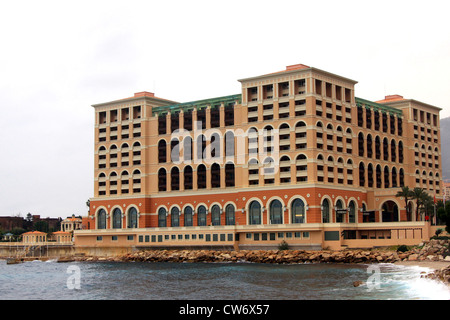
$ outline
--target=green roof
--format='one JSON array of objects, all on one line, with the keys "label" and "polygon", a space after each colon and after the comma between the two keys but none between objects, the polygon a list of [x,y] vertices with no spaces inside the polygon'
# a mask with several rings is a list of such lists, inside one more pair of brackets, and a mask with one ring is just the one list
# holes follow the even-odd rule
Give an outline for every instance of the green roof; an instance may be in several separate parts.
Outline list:
[{"label": "green roof", "polygon": [[358,107],[360,107],[364,106],[368,109],[373,109],[376,111],[380,111],[383,113],[387,113],[391,114],[396,115],[401,118],[403,115],[402,111],[399,109],[385,105],[374,102],[367,100],[361,98],[355,97],[355,100]]},{"label": "green roof", "polygon": [[241,103],[241,94],[236,94],[232,95],[207,99],[200,100],[182,103],[165,106],[157,107],[153,107],[152,110],[153,115],[157,114],[159,115],[163,115],[169,112],[189,111],[197,107],[197,109],[201,109],[205,108],[209,106],[213,107],[219,105],[223,103],[226,105],[230,103],[235,103],[236,100],[239,103]]}]

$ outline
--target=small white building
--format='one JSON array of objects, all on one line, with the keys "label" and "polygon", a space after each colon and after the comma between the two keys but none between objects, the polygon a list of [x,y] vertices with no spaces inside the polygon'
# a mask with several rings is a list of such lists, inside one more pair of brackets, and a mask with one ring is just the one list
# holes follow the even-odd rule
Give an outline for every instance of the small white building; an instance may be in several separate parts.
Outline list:
[{"label": "small white building", "polygon": [[82,219],[80,218],[76,218],[75,215],[72,215],[72,217],[64,219],[61,223],[61,231],[68,232],[70,232],[76,230],[81,230],[82,228]]}]

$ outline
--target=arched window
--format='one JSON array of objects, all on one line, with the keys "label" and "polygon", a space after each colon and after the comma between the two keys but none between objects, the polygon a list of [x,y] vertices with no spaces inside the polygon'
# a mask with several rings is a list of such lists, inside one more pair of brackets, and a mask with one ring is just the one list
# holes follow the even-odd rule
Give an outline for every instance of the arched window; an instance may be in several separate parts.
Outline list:
[{"label": "arched window", "polygon": [[300,121],[296,124],[295,129],[295,134],[296,140],[295,138],[296,144],[296,149],[305,149],[307,146],[307,132],[306,123],[302,121]]},{"label": "arched window", "polygon": [[193,226],[193,212],[192,207],[189,206],[184,209],[184,226]]},{"label": "arched window", "polygon": [[381,144],[380,137],[378,136],[376,136],[375,141],[375,157],[376,159],[380,159],[381,157]]},{"label": "arched window", "polygon": [[132,178],[133,186],[132,184],[133,189],[133,193],[140,193],[141,191],[141,185],[140,187],[141,179],[141,172],[137,169],[132,172]]},{"label": "arched window", "polygon": [[215,163],[211,165],[211,187],[214,188],[220,188],[221,179],[220,174],[221,176],[221,172],[219,164]]},{"label": "arched window", "polygon": [[106,168],[106,151],[107,153],[105,146],[101,146],[98,151],[98,167],[99,169]]},{"label": "arched window", "polygon": [[385,166],[384,169],[384,188],[388,188],[390,187],[389,176],[390,176],[389,174],[389,170],[387,166]]},{"label": "arched window", "polygon": [[100,173],[98,177],[98,190],[99,195],[106,195],[106,177],[105,173]]},{"label": "arched window", "polygon": [[252,225],[261,224],[261,206],[258,201],[252,201],[249,206],[249,224]]},{"label": "arched window", "polygon": [[180,218],[180,212],[178,208],[179,207],[173,207],[171,210],[171,227],[178,227],[180,226],[179,222],[180,222],[179,216]]},{"label": "arched window", "polygon": [[206,146],[206,140],[205,136],[201,134],[197,138],[196,145],[197,149],[196,158],[199,160],[204,159],[204,153]]},{"label": "arched window", "polygon": [[129,191],[129,175],[127,171],[126,170],[122,172],[121,175],[120,180],[121,178],[121,192],[122,194],[130,192]]},{"label": "arched window", "polygon": [[197,168],[197,188],[200,189],[205,189],[206,187],[206,167],[204,164],[200,164]]},{"label": "arched window", "polygon": [[166,142],[165,140],[160,140],[158,144],[158,162],[160,163],[164,163],[167,161],[167,157]]},{"label": "arched window", "polygon": [[133,207],[129,209],[128,216],[128,228],[137,228],[138,220],[138,216],[136,208]]},{"label": "arched window", "polygon": [[376,186],[377,188],[381,188],[382,186],[382,179],[381,166],[379,165],[377,165],[376,170]]},{"label": "arched window", "polygon": [[299,154],[296,158],[296,179],[297,183],[302,182],[307,182],[308,177],[307,174],[307,166],[308,168],[307,161],[307,157],[303,154]]},{"label": "arched window", "polygon": [[221,141],[220,137],[218,133],[214,133],[211,135],[210,150],[210,154],[211,158],[220,158],[221,154]]},{"label": "arched window", "polygon": [[114,229],[118,229],[122,228],[122,213],[120,209],[119,208],[115,208],[113,212],[112,228]]},{"label": "arched window", "polygon": [[164,208],[160,208],[158,212],[158,227],[166,227],[167,225],[166,213],[166,209]]},{"label": "arched window", "polygon": [[363,162],[362,161],[359,165],[359,185],[362,187],[366,186],[365,185],[365,167]]},{"label": "arched window", "polygon": [[336,221],[337,223],[341,223],[345,222],[345,213],[343,213],[339,210],[343,210],[343,204],[341,200],[338,200],[336,203]]},{"label": "arched window", "polygon": [[180,175],[178,167],[173,167],[171,170],[171,190],[175,191],[180,190]]},{"label": "arched window", "polygon": [[355,223],[356,221],[356,206],[354,201],[352,200],[349,205],[349,223]]},{"label": "arched window", "polygon": [[183,140],[183,154],[184,161],[191,161],[192,159],[192,153],[193,147],[192,138],[188,136],[185,136]]},{"label": "arched window", "polygon": [[218,205],[214,205],[211,210],[211,215],[212,225],[216,226],[221,225],[220,209]]},{"label": "arched window", "polygon": [[291,167],[291,162],[289,157],[287,156],[282,156],[280,160],[280,164],[279,168],[280,174],[280,183],[290,183],[291,181],[291,175],[290,171]]},{"label": "arched window", "polygon": [[176,163],[180,161],[180,148],[179,141],[177,138],[173,138],[170,143],[170,148],[171,152],[170,157],[172,162]]},{"label": "arched window", "polygon": [[234,134],[232,131],[228,131],[225,135],[225,156],[228,157],[234,157],[235,151],[235,147]]},{"label": "arched window", "polygon": [[253,158],[248,161],[248,169],[249,181],[249,185],[258,185],[259,183],[259,164],[257,159]]},{"label": "arched window", "polygon": [[271,153],[274,151],[273,140],[274,142],[273,131],[273,127],[269,125],[265,126],[262,132],[263,134],[264,148],[264,152],[267,153]]},{"label": "arched window", "polygon": [[393,167],[392,170],[392,187],[397,187],[397,171],[395,167]]},{"label": "arched window", "polygon": [[389,139],[385,138],[383,140],[383,160],[387,161],[389,156],[388,151],[389,147],[388,144],[389,146],[388,140]]},{"label": "arched window", "polygon": [[400,187],[404,187],[404,172],[403,168],[400,168],[399,173],[399,185]]},{"label": "arched window", "polygon": [[106,229],[106,211],[103,209],[102,209],[98,212],[97,221],[97,228],[100,229]]},{"label": "arched window", "polygon": [[248,151],[249,157],[252,156],[257,156],[258,154],[258,133],[257,129],[252,127],[248,131]]},{"label": "arched window", "polygon": [[271,202],[270,207],[270,223],[273,224],[282,224],[283,222],[283,210],[281,202],[279,200],[275,200]]},{"label": "arched window", "polygon": [[292,204],[291,215],[292,213],[292,223],[305,223],[305,206],[304,202],[300,199],[295,199]]},{"label": "arched window", "polygon": [[166,191],[167,189],[167,182],[166,171],[164,168],[160,168],[158,172],[158,190],[161,191]]},{"label": "arched window", "polygon": [[396,161],[396,149],[397,149],[395,140],[393,138],[391,141],[391,161],[394,162]]},{"label": "arched window", "polygon": [[358,136],[358,152],[359,156],[363,157],[364,155],[364,137],[363,133],[359,133]]},{"label": "arched window", "polygon": [[109,156],[110,162],[110,167],[117,167],[118,155],[118,149],[116,145],[112,145],[111,147],[110,145],[110,158]]},{"label": "arched window", "polygon": [[285,123],[284,123],[280,125],[279,130],[279,147],[280,151],[285,151],[290,150],[290,128],[289,124]]},{"label": "arched window", "polygon": [[193,188],[193,171],[191,166],[186,166],[184,169],[184,188],[185,190],[189,190]]},{"label": "arched window", "polygon": [[324,199],[322,203],[321,210],[322,208],[322,222],[325,223],[329,223],[330,221],[330,206],[329,201],[328,199]]},{"label": "arched window", "polygon": [[374,172],[372,163],[369,163],[368,166],[368,187],[371,188],[373,187],[373,183],[374,181],[373,176]]},{"label": "arched window", "polygon": [[109,191],[111,195],[113,194],[117,194],[117,186],[118,176],[116,172],[111,172],[109,179],[110,181],[110,189]]},{"label": "arched window", "polygon": [[233,205],[231,204],[230,204],[226,206],[226,213],[225,211],[226,216],[225,217],[226,221],[226,225],[235,225],[235,209]]},{"label": "arched window", "polygon": [[274,174],[275,170],[275,162],[273,158],[271,157],[266,157],[263,162],[263,174],[266,175],[272,176]]},{"label": "arched window", "polygon": [[197,225],[200,226],[206,226],[206,207],[204,206],[200,206],[197,211]]},{"label": "arched window", "polygon": [[234,187],[235,185],[235,167],[233,163],[227,163],[225,166],[225,186],[228,187]]}]

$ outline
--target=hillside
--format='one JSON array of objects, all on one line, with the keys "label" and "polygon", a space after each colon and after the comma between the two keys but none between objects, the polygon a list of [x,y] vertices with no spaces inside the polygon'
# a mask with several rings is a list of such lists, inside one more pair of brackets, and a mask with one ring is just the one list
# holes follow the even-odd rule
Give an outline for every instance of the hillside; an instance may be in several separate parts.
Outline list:
[{"label": "hillside", "polygon": [[442,170],[444,180],[450,180],[450,142],[446,140],[446,137],[450,135],[450,117],[440,119],[440,126],[441,148]]}]

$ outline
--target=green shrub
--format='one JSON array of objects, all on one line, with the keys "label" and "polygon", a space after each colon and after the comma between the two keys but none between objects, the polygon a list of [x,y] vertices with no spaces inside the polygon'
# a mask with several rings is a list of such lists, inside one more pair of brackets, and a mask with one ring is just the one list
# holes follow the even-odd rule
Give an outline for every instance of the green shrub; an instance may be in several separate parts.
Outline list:
[{"label": "green shrub", "polygon": [[400,245],[397,249],[397,252],[404,252],[409,251],[409,250],[408,246],[404,245]]},{"label": "green shrub", "polygon": [[284,240],[278,245],[278,249],[281,250],[288,250],[289,248],[289,247],[288,243]]}]

